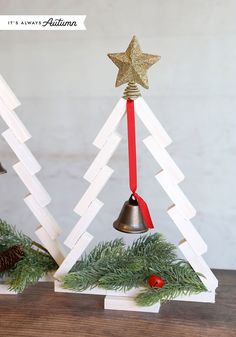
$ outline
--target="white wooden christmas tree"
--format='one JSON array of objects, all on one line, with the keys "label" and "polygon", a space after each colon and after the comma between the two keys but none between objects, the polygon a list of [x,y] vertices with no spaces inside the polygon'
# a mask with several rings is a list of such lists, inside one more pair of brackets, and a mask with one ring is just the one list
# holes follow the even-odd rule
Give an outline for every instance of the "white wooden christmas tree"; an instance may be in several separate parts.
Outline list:
[{"label": "white wooden christmas tree", "polygon": [[[143,54],[140,49],[136,37],[134,37],[125,53],[109,54],[109,56],[119,69],[116,85],[130,82],[124,93],[124,97],[119,100],[109,117],[95,139],[93,143],[100,151],[83,177],[91,184],[73,210],[81,217],[66,239],[65,244],[70,251],[55,274],[55,291],[64,292],[72,292],[63,288],[59,278],[68,273],[87,248],[94,237],[87,230],[89,226],[103,206],[102,202],[97,198],[99,193],[111,177],[113,170],[107,164],[121,142],[122,137],[116,130],[126,114],[127,104],[127,99],[134,100],[135,112],[150,133],[143,141],[146,146],[162,169],[156,174],[155,178],[161,185],[173,203],[168,207],[167,212],[181,233],[184,239],[177,245],[195,272],[202,273],[201,279],[207,291],[194,295],[177,297],[175,300],[205,302],[215,302],[215,290],[218,285],[218,281],[204,260],[202,256],[207,250],[206,244],[191,222],[197,212],[178,185],[184,179],[184,175],[165,149],[172,141],[154,114],[140,94],[135,82],[148,87],[146,72],[149,67],[160,58],[153,55]],[[141,307],[135,304],[134,297],[141,289],[133,289],[126,292],[120,291],[106,290],[99,288],[93,288],[82,293],[91,294],[105,295],[105,309],[131,310],[153,312],[158,312],[160,305],[156,304],[150,307]],[[138,57],[142,65],[134,64]]]},{"label": "white wooden christmas tree", "polygon": [[[36,175],[41,169],[40,165],[29,149],[24,143],[32,137],[24,125],[18,117],[14,110],[21,104],[1,75],[0,76],[0,115],[8,127],[8,129],[1,134],[19,160],[13,167],[13,168],[28,190],[29,192],[24,199],[26,204],[35,216],[39,224],[38,228],[36,229],[35,233],[43,245],[48,251],[57,263],[60,265],[64,259],[64,252],[58,240],[61,231],[55,219],[50,212],[47,207],[51,201],[51,198],[39,180]],[[9,291],[7,285],[1,284],[0,287],[0,293],[14,293]]]}]

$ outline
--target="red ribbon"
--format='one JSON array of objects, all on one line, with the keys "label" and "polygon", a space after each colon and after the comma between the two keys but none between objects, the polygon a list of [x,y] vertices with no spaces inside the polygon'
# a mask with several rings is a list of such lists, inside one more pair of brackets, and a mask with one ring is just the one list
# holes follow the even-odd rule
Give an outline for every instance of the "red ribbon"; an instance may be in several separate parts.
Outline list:
[{"label": "red ribbon", "polygon": [[134,100],[129,99],[128,98],[126,107],[127,113],[127,118],[128,140],[128,148],[129,170],[129,179],[130,191],[131,189],[133,195],[136,199],[139,205],[144,221],[145,225],[149,228],[154,228],[154,227],[150,214],[148,207],[145,201],[141,198],[136,191],[137,189],[137,171],[136,148],[136,144],[135,121]]}]

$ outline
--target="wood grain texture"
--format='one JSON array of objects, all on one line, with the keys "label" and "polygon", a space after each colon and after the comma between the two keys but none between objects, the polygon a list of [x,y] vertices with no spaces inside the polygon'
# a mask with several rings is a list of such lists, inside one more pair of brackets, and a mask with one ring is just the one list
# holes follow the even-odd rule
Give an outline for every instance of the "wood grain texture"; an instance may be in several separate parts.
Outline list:
[{"label": "wood grain texture", "polygon": [[33,337],[37,336],[44,337],[108,337],[112,336],[117,337],[181,337],[236,337],[236,271],[214,271],[219,280],[219,286],[215,304],[188,303],[182,302],[172,302],[162,305],[159,314],[103,310],[103,296],[82,295],[59,293],[53,293],[53,283],[40,283],[24,292],[24,294],[14,296],[0,295],[0,337]]}]

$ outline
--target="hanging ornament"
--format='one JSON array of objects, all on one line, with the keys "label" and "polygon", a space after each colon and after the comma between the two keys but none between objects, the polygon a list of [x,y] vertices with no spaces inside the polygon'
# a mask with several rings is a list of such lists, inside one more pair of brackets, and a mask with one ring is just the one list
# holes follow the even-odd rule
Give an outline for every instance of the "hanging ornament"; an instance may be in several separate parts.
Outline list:
[{"label": "hanging ornament", "polygon": [[0,272],[6,271],[7,270],[13,267],[22,257],[24,253],[23,248],[21,245],[15,245],[0,253]]},{"label": "hanging ornament", "polygon": [[150,286],[154,288],[161,288],[163,287],[165,283],[163,279],[160,277],[154,274],[151,274],[148,280],[149,287]]},{"label": "hanging ornament", "polygon": [[138,234],[146,232],[148,229],[145,224],[137,200],[133,197],[135,196],[131,195],[128,201],[125,202],[119,215],[118,219],[113,223],[113,227],[119,231],[122,232],[132,234]]},{"label": "hanging ornament", "polygon": [[122,232],[135,234],[144,232],[154,227],[147,204],[141,196],[136,192],[137,188],[137,171],[136,148],[135,115],[134,100],[141,96],[140,92],[136,84],[137,83],[141,85],[145,88],[148,88],[148,83],[147,70],[160,59],[161,56],[142,53],[142,52],[137,39],[134,35],[126,51],[122,53],[118,53],[108,54],[108,56],[119,69],[116,81],[116,86],[119,86],[125,83],[129,83],[124,92],[124,97],[127,101],[126,107],[127,115],[128,149],[129,175],[129,184],[133,200],[126,201],[117,220],[113,224],[114,228]]},{"label": "hanging ornament", "polygon": [[4,174],[8,172],[6,170],[2,165],[0,161],[0,174]]}]

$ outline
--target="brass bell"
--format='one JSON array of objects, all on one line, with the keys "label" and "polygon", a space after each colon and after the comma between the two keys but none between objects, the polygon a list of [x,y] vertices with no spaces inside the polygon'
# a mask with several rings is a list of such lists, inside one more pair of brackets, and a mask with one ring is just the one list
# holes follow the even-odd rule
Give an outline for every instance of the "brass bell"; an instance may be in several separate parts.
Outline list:
[{"label": "brass bell", "polygon": [[139,234],[148,231],[148,229],[145,224],[137,201],[132,194],[128,201],[125,202],[119,215],[118,219],[113,223],[113,227],[117,230],[121,232],[132,234]]},{"label": "brass bell", "polygon": [[0,174],[3,174],[8,172],[3,168],[3,167],[1,163],[0,164]]}]

